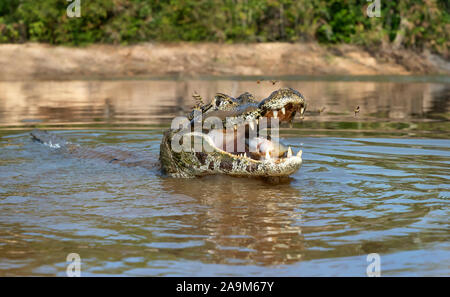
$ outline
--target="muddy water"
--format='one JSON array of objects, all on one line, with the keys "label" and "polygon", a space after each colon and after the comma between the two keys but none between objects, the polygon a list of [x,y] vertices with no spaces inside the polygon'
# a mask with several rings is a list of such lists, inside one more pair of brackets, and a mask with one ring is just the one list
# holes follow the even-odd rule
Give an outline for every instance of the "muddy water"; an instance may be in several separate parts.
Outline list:
[{"label": "muddy water", "polygon": [[[218,276],[222,275],[285,276],[366,275],[367,255],[375,252],[381,256],[381,275],[450,275],[450,234],[448,226],[450,189],[450,144],[449,107],[450,87],[448,78],[423,78],[330,79],[286,78],[276,83],[246,79],[75,81],[0,82],[0,275],[66,275],[67,255],[74,252],[80,254],[82,275]],[[31,142],[27,131],[35,127],[50,129],[74,142],[90,147],[110,146],[154,157],[158,154],[161,131],[167,127],[174,116],[181,114],[195,103],[189,95],[195,91],[206,99],[217,91],[235,95],[248,90],[260,99],[282,85],[299,89],[308,100],[308,111],[303,122],[297,121],[292,129],[284,128],[281,135],[294,150],[303,149],[304,166],[286,184],[270,185],[258,180],[221,177],[181,180],[162,177],[157,169],[130,168],[95,160],[68,159],[47,147]],[[354,108],[360,105],[360,111],[355,117]]]}]

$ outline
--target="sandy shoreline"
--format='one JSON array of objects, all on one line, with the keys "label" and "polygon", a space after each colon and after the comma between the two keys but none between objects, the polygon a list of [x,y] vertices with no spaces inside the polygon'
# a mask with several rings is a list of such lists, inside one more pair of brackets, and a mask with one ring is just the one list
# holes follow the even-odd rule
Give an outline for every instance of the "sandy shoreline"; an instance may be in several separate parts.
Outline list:
[{"label": "sandy shoreline", "polygon": [[238,44],[198,43],[155,44],[149,43],[130,46],[94,45],[82,48],[75,48],[32,43],[26,44],[0,44],[0,80],[26,80],[31,79],[48,80],[63,80],[89,78],[114,78],[125,77],[186,75],[190,76],[205,75],[223,76],[231,75],[271,76],[294,75],[410,75],[433,74],[450,74],[450,62],[436,55],[426,52],[418,54],[412,51],[385,49],[374,52],[370,52],[360,47],[347,45],[325,47],[314,43],[302,44],[280,43]]}]

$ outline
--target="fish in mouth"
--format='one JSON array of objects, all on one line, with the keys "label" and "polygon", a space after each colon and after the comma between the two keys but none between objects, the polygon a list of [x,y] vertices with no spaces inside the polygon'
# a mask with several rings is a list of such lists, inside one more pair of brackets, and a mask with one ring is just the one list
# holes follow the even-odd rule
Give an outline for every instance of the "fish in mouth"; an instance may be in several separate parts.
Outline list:
[{"label": "fish in mouth", "polygon": [[244,177],[286,177],[296,172],[302,165],[302,150],[295,153],[290,147],[286,147],[277,137],[279,123],[292,123],[294,116],[298,113],[302,118],[306,108],[305,98],[297,91],[290,88],[283,88],[273,92],[269,97],[259,102],[254,99],[253,95],[245,93],[236,98],[223,94],[217,94],[210,103],[197,106],[191,112],[184,121],[180,121],[164,133],[160,148],[160,159],[162,171],[167,175],[172,177],[189,178],[206,175],[221,174]]}]

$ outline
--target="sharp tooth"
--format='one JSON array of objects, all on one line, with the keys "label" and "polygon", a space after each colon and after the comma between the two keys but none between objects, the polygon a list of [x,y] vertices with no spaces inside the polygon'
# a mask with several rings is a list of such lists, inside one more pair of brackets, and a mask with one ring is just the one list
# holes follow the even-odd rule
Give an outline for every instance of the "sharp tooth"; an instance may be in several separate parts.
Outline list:
[{"label": "sharp tooth", "polygon": [[303,116],[304,111],[304,107],[301,107],[300,111],[300,115]]},{"label": "sharp tooth", "polygon": [[297,154],[297,157],[301,157],[302,155],[302,150],[299,150]]},{"label": "sharp tooth", "polygon": [[285,109],[285,108],[284,106],[281,110],[281,111],[283,114],[284,116],[286,112]]},{"label": "sharp tooth", "polygon": [[254,122],[249,122],[249,126],[252,131],[254,128]]},{"label": "sharp tooth", "polygon": [[237,129],[237,125],[235,123],[234,128],[235,132]]},{"label": "sharp tooth", "polygon": [[293,155],[291,147],[289,146],[287,153],[287,158],[288,158],[292,157],[292,153]]},{"label": "sharp tooth", "polygon": [[277,118],[278,112],[279,111],[274,110],[273,113],[274,118]]},{"label": "sharp tooth", "polygon": [[271,158],[269,152],[269,150],[267,150],[265,156],[266,159],[270,159]]},{"label": "sharp tooth", "polygon": [[256,119],[256,123],[258,126],[259,122],[259,119]]},{"label": "sharp tooth", "polygon": [[245,151],[244,154],[245,159],[247,156]]}]

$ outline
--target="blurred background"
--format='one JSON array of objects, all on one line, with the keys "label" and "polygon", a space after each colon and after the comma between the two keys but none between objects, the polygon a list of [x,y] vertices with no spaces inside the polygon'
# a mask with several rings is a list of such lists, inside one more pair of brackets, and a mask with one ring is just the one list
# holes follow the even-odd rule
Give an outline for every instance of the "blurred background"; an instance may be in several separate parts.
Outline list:
[{"label": "blurred background", "polygon": [[151,0],[104,0],[80,1],[80,17],[72,19],[64,13],[71,2],[56,0],[33,1],[29,0],[3,0],[0,4],[0,42],[26,42],[30,41],[69,45],[84,45],[94,43],[130,44],[138,42],[159,41],[261,42],[272,42],[276,41],[295,42],[316,41],[324,44],[347,43],[356,44],[370,47],[393,43],[397,47],[403,46],[408,48],[421,50],[427,48],[448,57],[450,5],[446,0],[420,0],[380,1],[380,18],[367,16],[367,8],[372,2],[361,0],[297,0]]}]

